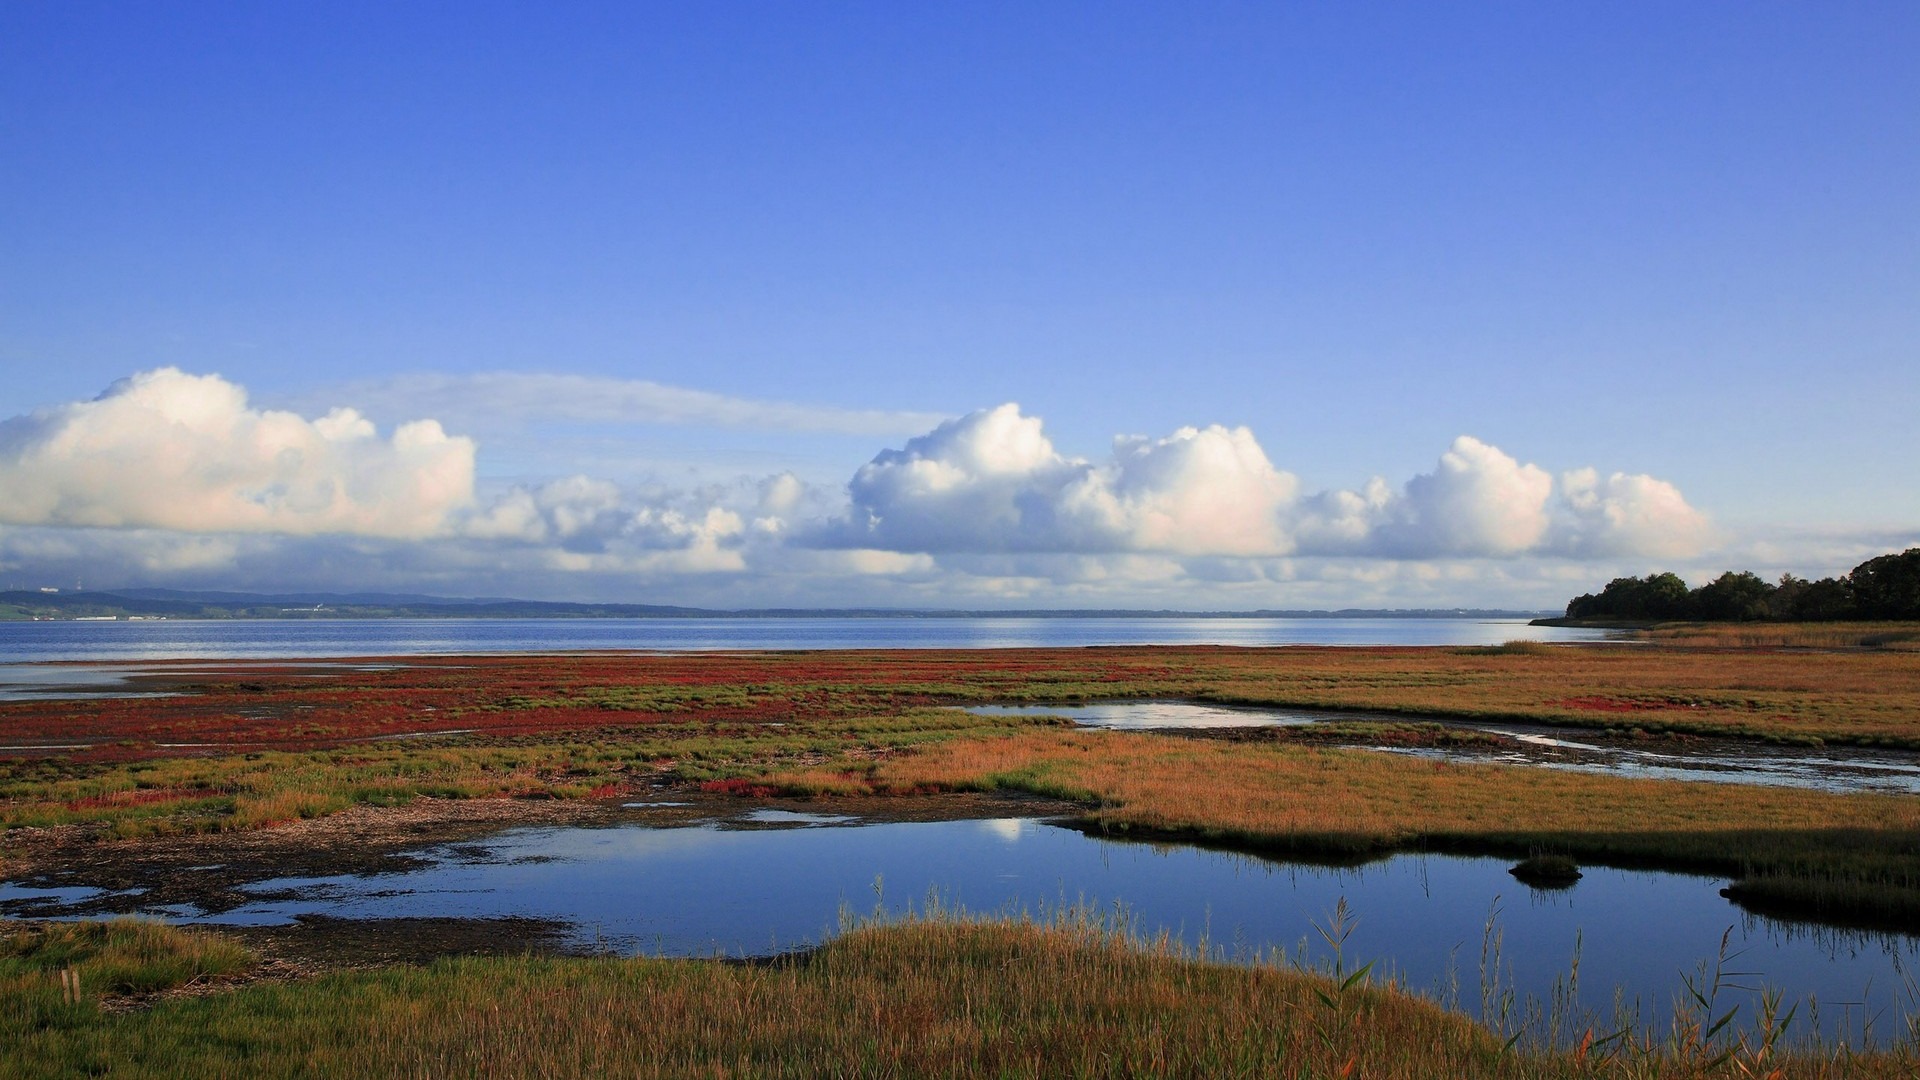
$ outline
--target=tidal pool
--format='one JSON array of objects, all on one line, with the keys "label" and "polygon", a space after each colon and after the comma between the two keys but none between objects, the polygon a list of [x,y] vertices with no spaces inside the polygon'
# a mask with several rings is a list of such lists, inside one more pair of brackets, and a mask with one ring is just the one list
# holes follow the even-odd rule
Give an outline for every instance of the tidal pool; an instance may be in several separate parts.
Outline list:
[{"label": "tidal pool", "polygon": [[150,698],[177,696],[178,690],[140,690],[133,681],[137,678],[163,678],[170,681],[183,681],[210,676],[244,675],[251,667],[262,667],[276,677],[317,678],[348,671],[390,670],[401,665],[390,663],[331,661],[304,661],[297,664],[277,663],[258,665],[237,661],[212,666],[124,663],[0,663],[0,702],[19,701]]},{"label": "tidal pool", "polygon": [[1526,765],[1637,777],[1808,788],[1840,792],[1869,791],[1920,794],[1920,753],[1887,749],[1782,747],[1729,739],[1703,739],[1658,744],[1658,749],[1597,738],[1598,732],[1498,723],[1479,723],[1450,718],[1260,707],[1233,707],[1170,701],[1130,701],[1066,705],[968,706],[965,711],[980,715],[1043,715],[1064,717],[1082,726],[1123,730],[1196,730],[1260,727],[1295,727],[1330,722],[1397,723],[1430,722],[1488,733],[1509,740],[1507,747],[1364,747],[1370,749],[1454,761]]},{"label": "tidal pool", "polygon": [[0,663],[0,702],[17,701],[171,696],[163,692],[141,692],[130,688],[129,680],[134,676],[152,673],[143,669],[105,665]]},{"label": "tidal pool", "polygon": [[[1898,1037],[1912,1013],[1920,939],[1784,923],[1745,914],[1718,894],[1722,880],[1591,867],[1573,888],[1538,892],[1509,877],[1507,860],[1412,854],[1351,868],[1287,864],[1197,848],[1112,841],[1029,818],[876,824],[786,811],[762,811],[726,822],[672,828],[646,825],[512,829],[488,839],[425,849],[412,869],[388,874],[276,879],[244,885],[245,902],[217,913],[174,904],[150,912],[176,922],[272,926],[315,915],[346,919],[521,916],[565,922],[577,947],[633,954],[759,956],[810,946],[831,936],[843,916],[925,909],[930,901],[975,913],[1051,913],[1077,904],[1120,917],[1142,934],[1166,932],[1232,960],[1283,955],[1296,964],[1328,966],[1336,957],[1320,933],[1342,899],[1355,920],[1338,957],[1348,970],[1373,961],[1373,972],[1476,1015],[1505,991],[1548,1004],[1578,966],[1577,1001],[1603,1024],[1613,1019],[1616,996],[1636,1007],[1641,1025],[1663,1027],[1687,977],[1713,967],[1726,934],[1726,967],[1742,987],[1772,986],[1801,1008],[1792,1031],[1860,1043]],[[62,913],[44,892],[0,907],[43,917]],[[1715,1006],[1754,1013],[1756,992],[1728,989]]]}]

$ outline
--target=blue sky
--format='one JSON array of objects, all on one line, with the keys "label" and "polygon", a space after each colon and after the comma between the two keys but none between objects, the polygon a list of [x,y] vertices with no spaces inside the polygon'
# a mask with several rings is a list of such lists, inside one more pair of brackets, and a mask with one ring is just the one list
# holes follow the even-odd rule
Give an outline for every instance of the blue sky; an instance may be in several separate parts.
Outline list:
[{"label": "blue sky", "polygon": [[[1910,4],[1749,5],[645,5],[14,3],[0,12],[0,417],[0,585],[92,575],[90,583],[413,590],[708,603],[1135,604],[1236,607],[1554,605],[1621,572],[1832,572],[1920,536],[1920,65],[1920,9]],[[257,429],[278,409],[312,422],[342,406],[376,429],[315,428],[265,461]],[[393,447],[396,427],[426,419],[451,441],[430,462]]]}]

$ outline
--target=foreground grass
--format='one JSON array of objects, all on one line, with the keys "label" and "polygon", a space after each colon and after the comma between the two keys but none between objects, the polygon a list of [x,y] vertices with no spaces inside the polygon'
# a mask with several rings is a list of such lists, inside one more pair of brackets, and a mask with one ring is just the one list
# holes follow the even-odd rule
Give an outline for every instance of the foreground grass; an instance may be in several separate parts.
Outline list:
[{"label": "foreground grass", "polygon": [[231,979],[246,974],[256,963],[250,952],[232,940],[206,932],[177,929],[149,921],[119,920],[100,923],[25,924],[0,922],[0,999],[6,1009],[0,1015],[0,1030],[92,1021],[101,998],[121,999],[159,993],[202,982]]},{"label": "foreground grass", "polygon": [[[1614,1038],[1573,1051],[1549,1052],[1512,1046],[1473,1022],[1390,988],[1271,966],[1233,966],[1196,959],[1168,941],[1141,941],[1081,915],[1050,922],[934,920],[855,929],[815,953],[756,967],[709,961],[511,958],[447,960],[430,965],[345,973],[161,1002],[147,1011],[103,1012],[94,993],[73,1004],[11,982],[0,988],[0,1073],[26,1078],[89,1075],[196,1077],[236,1076],[1008,1077],[1498,1077],[1911,1076],[1919,1062],[1908,1049],[1857,1056],[1841,1051],[1783,1053],[1732,1025],[1708,1036],[1699,1018],[1683,1015],[1670,1038]],[[204,937],[147,929],[178,940],[183,953],[204,950]],[[100,936],[132,932],[112,923]]]}]

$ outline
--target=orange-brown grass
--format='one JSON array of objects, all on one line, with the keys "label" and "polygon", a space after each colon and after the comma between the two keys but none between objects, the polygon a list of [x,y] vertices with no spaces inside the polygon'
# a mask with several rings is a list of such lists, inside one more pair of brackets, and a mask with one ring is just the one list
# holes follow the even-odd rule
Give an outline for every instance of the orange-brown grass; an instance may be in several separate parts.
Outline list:
[{"label": "orange-brown grass", "polygon": [[1290,705],[1476,718],[1526,719],[1588,727],[1746,737],[1793,742],[1827,741],[1920,747],[1920,653],[1868,649],[1813,651],[1598,644],[1523,651],[1424,648],[1344,650],[1316,648],[1228,651],[1193,666],[1207,686],[1198,696],[1223,703]]},{"label": "orange-brown grass", "polygon": [[1849,892],[1872,891],[1873,900],[1854,915],[1920,913],[1920,798],[1736,785],[1645,780],[1527,767],[1444,763],[1366,751],[1266,744],[1235,744],[1118,732],[1037,732],[1011,737],[941,743],[854,771],[797,770],[770,779],[792,793],[1012,788],[1085,802],[1089,821],[1107,830],[1182,836],[1277,852],[1358,856],[1412,846],[1526,853],[1547,850],[1618,862],[1647,862],[1753,879],[1800,878],[1832,884],[1824,902],[1844,910]]},{"label": "orange-brown grass", "polygon": [[1884,649],[1904,651],[1920,651],[1920,625],[1912,622],[1859,622],[1801,623],[1685,623],[1665,624],[1636,630],[1630,635],[1633,639],[1666,645],[1748,648]]},{"label": "orange-brown grass", "polygon": [[[24,1021],[14,1010],[0,1012],[0,1069],[19,1077],[61,1077],[102,1072],[130,1076],[934,1077],[1078,1076],[1101,1077],[1686,1077],[1718,1075],[1740,1066],[1783,1077],[1900,1076],[1915,1063],[1909,1053],[1780,1055],[1728,1029],[1685,1045],[1652,1043],[1557,1053],[1506,1047],[1483,1027],[1395,990],[1269,966],[1233,966],[1196,959],[1168,941],[1140,941],[1082,917],[1046,923],[931,920],[857,929],[812,954],[757,967],[706,961],[492,958],[346,973],[161,1004],[144,1012],[103,1014],[81,1005]],[[1724,1053],[1734,1065],[1716,1071],[1705,1064]]]}]

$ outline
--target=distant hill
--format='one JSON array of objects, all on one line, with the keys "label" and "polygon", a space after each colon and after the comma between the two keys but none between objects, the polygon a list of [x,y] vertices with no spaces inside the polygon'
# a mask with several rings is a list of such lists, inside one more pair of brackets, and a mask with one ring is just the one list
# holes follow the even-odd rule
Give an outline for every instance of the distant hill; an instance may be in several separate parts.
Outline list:
[{"label": "distant hill", "polygon": [[353,604],[383,606],[414,604],[466,604],[505,600],[509,598],[448,598],[422,594],[360,593],[254,593],[200,590],[179,590],[159,588],[127,588],[111,590],[114,595],[145,600],[182,601],[206,604],[247,604],[270,603],[303,604]]},{"label": "distant hill", "polygon": [[360,593],[255,593],[137,588],[120,590],[47,592],[20,590],[0,592],[0,619],[153,618],[212,619],[469,618],[808,618],[831,617],[937,618],[1171,618],[1194,617],[1266,618],[1531,618],[1543,612],[1496,609],[1384,609],[1207,611],[1127,609],[1050,609],[990,610],[856,608],[834,609],[779,608],[723,610],[664,605],[535,601],[506,598],[451,598],[412,594]]}]

